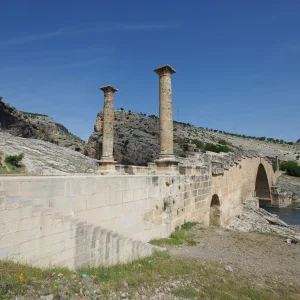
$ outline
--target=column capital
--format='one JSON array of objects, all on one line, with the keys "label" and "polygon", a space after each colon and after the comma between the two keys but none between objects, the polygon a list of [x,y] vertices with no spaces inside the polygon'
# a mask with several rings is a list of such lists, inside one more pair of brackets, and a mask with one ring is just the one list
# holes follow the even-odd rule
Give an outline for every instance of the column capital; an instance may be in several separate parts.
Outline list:
[{"label": "column capital", "polygon": [[118,91],[119,90],[115,88],[112,86],[108,85],[106,86],[100,87],[100,91],[101,89],[105,94],[110,92],[114,93]]},{"label": "column capital", "polygon": [[160,76],[166,75],[170,75],[176,73],[175,69],[174,69],[169,65],[164,65],[162,66],[155,69],[154,68],[154,72],[158,74]]}]

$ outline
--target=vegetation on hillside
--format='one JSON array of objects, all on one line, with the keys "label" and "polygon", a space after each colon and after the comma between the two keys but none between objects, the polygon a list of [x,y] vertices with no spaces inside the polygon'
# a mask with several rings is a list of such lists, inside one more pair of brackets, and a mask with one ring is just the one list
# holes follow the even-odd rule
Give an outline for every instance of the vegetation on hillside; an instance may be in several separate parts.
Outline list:
[{"label": "vegetation on hillside", "polygon": [[22,153],[18,155],[10,155],[5,157],[5,163],[15,167],[19,167],[19,163],[20,163],[24,156],[24,154]]},{"label": "vegetation on hillside", "polygon": [[[263,137],[249,136],[249,135],[233,133],[216,129],[212,129],[207,127],[198,127],[200,129],[213,132],[231,136],[240,137],[240,138],[249,139],[266,142],[278,144],[285,144],[292,145],[296,144],[293,142],[289,142],[285,141],[282,139],[277,139],[269,137],[261,136]],[[190,123],[181,122],[174,120],[173,122],[174,126],[174,130],[176,125],[180,125],[188,127],[197,127],[190,124]],[[149,115],[149,117],[155,119],[159,119],[159,117],[155,115]],[[125,111],[123,107],[118,110]],[[138,114],[146,116],[146,114],[140,113]],[[130,114],[134,112],[130,111],[129,110]]]},{"label": "vegetation on hillside", "polygon": [[29,117],[33,118],[41,116],[42,117],[48,117],[48,115],[36,113],[28,112],[21,111],[24,115],[25,118]]},{"label": "vegetation on hillside", "polygon": [[233,150],[228,146],[228,143],[224,140],[220,140],[218,141],[219,145],[212,144],[208,143],[205,144],[205,143],[197,139],[191,139],[188,144],[187,142],[182,145],[182,147],[184,151],[188,151],[189,146],[187,145],[190,143],[196,145],[197,148],[203,151],[207,151],[219,153],[222,152],[227,153]]},{"label": "vegetation on hillside", "polygon": [[286,171],[287,174],[291,176],[300,177],[300,167],[296,161],[289,161],[287,162],[281,162],[280,165],[280,170],[285,171]]},{"label": "vegetation on hillside", "polygon": [[24,168],[21,162],[24,156],[23,152],[18,155],[12,155],[4,156],[3,153],[0,152],[0,174],[6,175],[9,174],[15,174],[22,173],[24,172]]}]

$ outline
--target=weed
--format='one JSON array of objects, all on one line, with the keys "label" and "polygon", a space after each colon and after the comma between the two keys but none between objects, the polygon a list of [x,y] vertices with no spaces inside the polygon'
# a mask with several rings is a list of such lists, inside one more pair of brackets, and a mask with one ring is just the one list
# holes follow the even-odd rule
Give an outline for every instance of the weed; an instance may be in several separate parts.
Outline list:
[{"label": "weed", "polygon": [[181,288],[178,288],[173,291],[172,292],[173,295],[177,297],[185,298],[190,299],[199,295],[192,287],[185,287]]},{"label": "weed", "polygon": [[5,157],[5,163],[14,167],[19,167],[19,164],[22,159],[23,159],[24,155],[22,152],[21,154],[17,155],[10,155]]},{"label": "weed", "polygon": [[189,246],[194,246],[198,243],[187,234],[185,229],[180,229],[171,233],[170,238],[156,239],[150,241],[151,244],[158,246],[177,246],[181,245],[185,243]]},{"label": "weed", "polygon": [[185,222],[181,227],[181,229],[189,230],[190,229],[194,226],[200,223],[196,222]]}]

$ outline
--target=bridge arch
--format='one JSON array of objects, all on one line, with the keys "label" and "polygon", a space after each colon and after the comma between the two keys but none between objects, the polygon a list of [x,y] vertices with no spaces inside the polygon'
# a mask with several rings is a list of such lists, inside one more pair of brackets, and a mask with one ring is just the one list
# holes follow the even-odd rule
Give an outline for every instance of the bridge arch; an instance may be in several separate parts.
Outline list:
[{"label": "bridge arch", "polygon": [[255,196],[260,199],[259,200],[259,206],[262,207],[271,204],[271,192],[268,178],[267,173],[264,166],[260,163],[257,171],[255,183]]},{"label": "bridge arch", "polygon": [[210,206],[209,225],[216,226],[220,227],[221,223],[220,219],[221,219],[220,203],[219,196],[216,194],[215,193],[212,197],[210,205]]}]

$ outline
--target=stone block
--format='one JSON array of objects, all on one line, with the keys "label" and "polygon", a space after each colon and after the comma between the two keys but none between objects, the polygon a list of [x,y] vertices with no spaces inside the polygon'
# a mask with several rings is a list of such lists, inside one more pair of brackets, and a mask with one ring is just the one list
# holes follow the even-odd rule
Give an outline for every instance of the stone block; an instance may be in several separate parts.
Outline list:
[{"label": "stone block", "polygon": [[19,208],[15,209],[11,209],[7,210],[6,209],[2,210],[0,210],[0,220],[3,222],[7,222],[16,221],[20,219],[21,217],[21,209]]},{"label": "stone block", "polygon": [[38,249],[39,245],[39,239],[34,239],[36,240],[32,240],[22,243],[20,243],[19,248],[20,249],[20,253],[24,253],[28,251],[30,251]]},{"label": "stone block", "polygon": [[134,190],[126,190],[128,191],[124,191],[122,195],[123,204],[124,203],[134,201]]},{"label": "stone block", "polygon": [[109,203],[110,205],[114,205],[122,203],[123,199],[123,195],[121,194],[124,194],[120,191],[112,191],[110,192],[109,193]]}]

